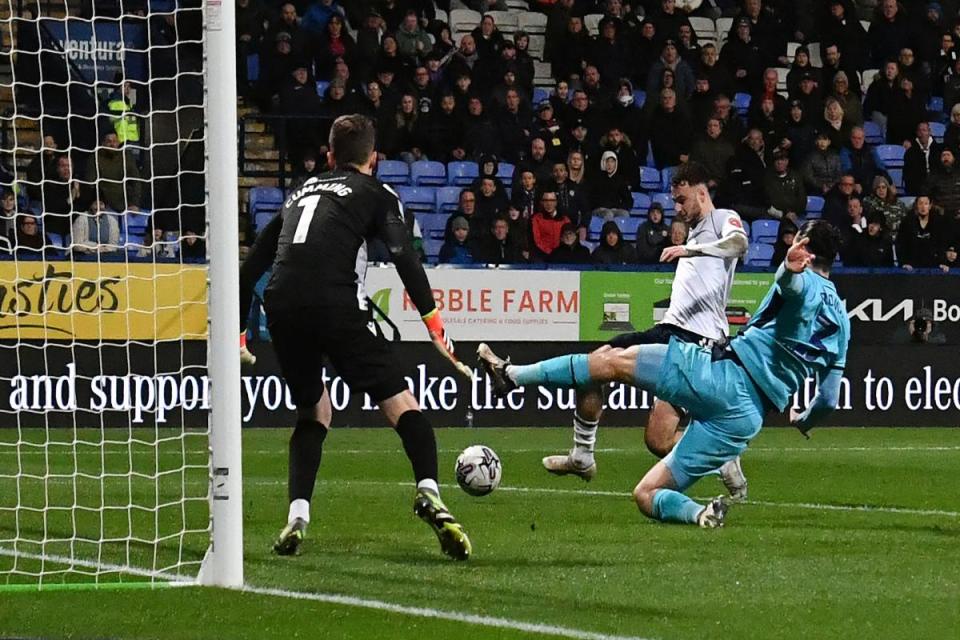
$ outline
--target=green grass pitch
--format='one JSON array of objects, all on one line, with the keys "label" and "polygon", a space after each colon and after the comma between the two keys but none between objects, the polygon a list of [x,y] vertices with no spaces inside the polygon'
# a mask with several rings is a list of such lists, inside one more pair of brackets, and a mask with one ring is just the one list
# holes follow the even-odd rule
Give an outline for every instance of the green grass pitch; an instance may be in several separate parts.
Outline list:
[{"label": "green grass pitch", "polygon": [[[0,555],[0,637],[216,639],[229,638],[500,638],[629,636],[643,638],[948,638],[960,628],[960,483],[960,429],[821,429],[808,442],[792,429],[762,431],[744,457],[752,502],[733,507],[723,530],[655,524],[640,517],[628,494],[653,459],[643,448],[640,429],[600,429],[599,476],[591,483],[549,476],[540,468],[540,456],[568,448],[572,429],[438,429],[444,498],[471,534],[476,556],[464,564],[441,557],[433,534],[411,514],[411,472],[395,435],[387,430],[335,430],[327,440],[307,541],[299,558],[276,558],[268,550],[286,515],[286,430],[252,430],[244,432],[245,573],[252,587],[354,598],[358,601],[296,600],[286,596],[204,589],[18,591],[4,585],[30,581],[7,573],[14,559]],[[450,484],[456,453],[473,442],[497,449],[504,464],[503,486],[489,497],[471,498]],[[94,452],[73,456],[19,456],[0,445],[0,508],[16,500],[5,474],[18,465],[39,472],[47,465],[65,473],[101,457]],[[177,527],[206,517],[200,502],[188,509],[162,508],[139,522],[106,520],[110,535],[147,529],[163,533],[169,519]],[[124,468],[164,464],[147,448],[102,464]],[[92,484],[65,482],[60,490],[91,506],[102,498]],[[43,504],[41,481],[22,482],[21,504]],[[164,503],[148,485],[128,484],[125,489],[147,504]],[[693,488],[693,495],[704,497],[721,493],[720,482],[710,477]],[[206,544],[201,535],[186,538],[184,559],[192,559]],[[138,546],[129,551],[131,563],[151,566],[155,557]],[[12,513],[0,509],[0,541],[11,536]],[[202,439],[189,439],[188,460],[203,462]],[[30,533],[43,523],[27,515],[18,525]],[[52,515],[46,525],[53,531],[70,525]],[[200,483],[187,484],[197,496],[206,490]],[[414,613],[389,606],[422,608]],[[65,552],[53,544],[44,553]],[[0,433],[0,442],[16,435]]]}]

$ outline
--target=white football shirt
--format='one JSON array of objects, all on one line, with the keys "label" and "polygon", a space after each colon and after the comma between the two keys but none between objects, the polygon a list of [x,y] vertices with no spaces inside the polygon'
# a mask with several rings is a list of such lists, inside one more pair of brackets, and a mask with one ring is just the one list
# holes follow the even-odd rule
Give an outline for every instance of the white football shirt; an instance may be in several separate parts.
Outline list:
[{"label": "white football shirt", "polygon": [[[734,278],[738,256],[722,257],[701,255],[679,258],[672,287],[670,305],[662,321],[679,327],[713,340],[721,340],[727,336],[729,325],[726,314],[726,306]],[[686,246],[692,249],[698,246],[717,242],[734,234],[746,235],[739,215],[730,209],[715,209],[702,219],[690,232]]]}]

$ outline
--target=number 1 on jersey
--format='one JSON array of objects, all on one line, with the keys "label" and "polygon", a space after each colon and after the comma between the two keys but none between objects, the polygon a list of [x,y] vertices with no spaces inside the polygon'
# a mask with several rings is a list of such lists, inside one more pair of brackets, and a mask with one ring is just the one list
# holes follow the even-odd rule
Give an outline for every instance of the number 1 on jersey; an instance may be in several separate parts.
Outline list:
[{"label": "number 1 on jersey", "polygon": [[303,210],[300,217],[293,237],[292,244],[300,244],[305,242],[315,211],[321,198],[320,194],[303,198],[298,204]]}]

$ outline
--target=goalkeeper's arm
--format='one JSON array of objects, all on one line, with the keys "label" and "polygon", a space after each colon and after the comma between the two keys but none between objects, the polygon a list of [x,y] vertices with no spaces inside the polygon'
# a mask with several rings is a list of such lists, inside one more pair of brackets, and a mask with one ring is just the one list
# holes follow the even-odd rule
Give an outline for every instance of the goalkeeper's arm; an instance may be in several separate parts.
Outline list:
[{"label": "goalkeeper's arm", "polygon": [[825,377],[821,379],[815,396],[809,406],[801,413],[791,412],[791,424],[795,425],[804,435],[812,428],[836,408],[839,397],[843,374],[842,368],[831,368]]},{"label": "goalkeeper's arm", "polygon": [[253,301],[256,284],[272,265],[275,259],[280,232],[282,228],[282,217],[278,214],[271,219],[258,236],[247,257],[240,267],[239,289],[240,331],[240,351],[242,363],[251,365],[256,362],[256,357],[247,349],[246,342],[247,323]]}]

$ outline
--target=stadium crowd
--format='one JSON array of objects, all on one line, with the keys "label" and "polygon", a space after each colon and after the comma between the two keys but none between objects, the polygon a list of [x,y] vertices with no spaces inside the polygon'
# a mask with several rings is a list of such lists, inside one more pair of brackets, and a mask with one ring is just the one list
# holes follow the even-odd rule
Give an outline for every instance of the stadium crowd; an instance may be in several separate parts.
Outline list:
[{"label": "stadium crowd", "polygon": [[[717,204],[737,210],[747,221],[779,220],[773,261],[778,261],[802,218],[819,214],[844,230],[843,264],[853,266],[954,267],[960,229],[960,172],[956,167],[960,130],[960,20],[957,3],[830,0],[765,0],[682,2],[671,0],[555,0],[529,2],[529,10],[545,13],[541,36],[520,30],[512,19],[509,34],[497,27],[509,2],[470,0],[465,6],[487,12],[469,32],[444,20],[465,3],[437,6],[428,0],[318,0],[269,6],[253,0],[238,0],[239,79],[243,92],[265,112],[302,117],[283,144],[302,177],[323,170],[324,131],[314,118],[363,111],[376,121],[383,160],[478,162],[478,173],[447,222],[441,262],[585,262],[588,237],[599,240],[590,260],[606,264],[655,262],[663,245],[684,241],[686,230],[655,206],[636,211],[632,194],[644,191],[642,167],[665,171],[687,160],[701,161],[709,170]],[[730,29],[701,37],[690,20],[716,18]],[[629,244],[623,240],[621,219],[632,214],[645,218]],[[259,77],[252,83],[246,76],[248,55],[259,56]],[[550,63],[549,93],[537,67],[540,58]],[[498,171],[498,162],[514,166],[509,177]]]}]

